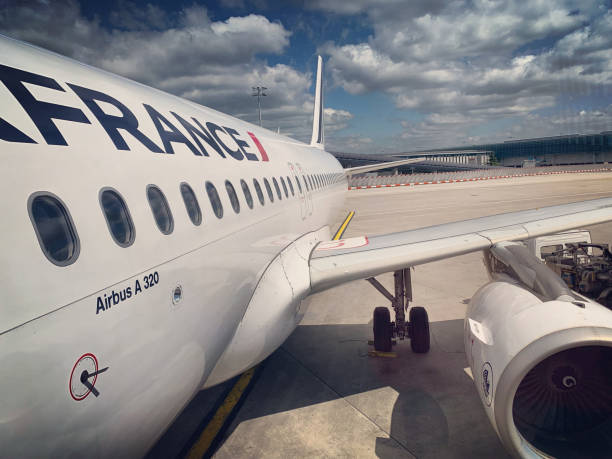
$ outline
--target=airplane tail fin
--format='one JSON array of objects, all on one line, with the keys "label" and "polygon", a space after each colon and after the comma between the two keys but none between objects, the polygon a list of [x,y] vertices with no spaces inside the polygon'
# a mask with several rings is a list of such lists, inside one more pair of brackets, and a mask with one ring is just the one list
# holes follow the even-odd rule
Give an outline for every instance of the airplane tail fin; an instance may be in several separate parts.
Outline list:
[{"label": "airplane tail fin", "polygon": [[324,149],[324,131],[323,112],[324,108],[323,101],[323,82],[322,78],[323,66],[323,61],[321,56],[318,56],[318,61],[316,79],[315,98],[314,105],[313,122],[311,142],[309,145]]}]

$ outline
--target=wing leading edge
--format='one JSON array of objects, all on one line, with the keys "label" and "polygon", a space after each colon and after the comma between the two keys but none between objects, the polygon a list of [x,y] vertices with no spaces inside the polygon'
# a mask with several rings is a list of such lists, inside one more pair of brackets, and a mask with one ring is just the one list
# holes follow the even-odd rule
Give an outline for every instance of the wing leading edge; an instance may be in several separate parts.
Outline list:
[{"label": "wing leading edge", "polygon": [[612,197],[594,200],[502,214],[371,237],[360,237],[320,243],[313,252],[310,262],[311,289],[313,293],[321,291],[352,280],[362,279],[412,266],[489,248],[494,244],[503,241],[521,240],[559,232],[579,227],[612,221]]},{"label": "wing leading edge", "polygon": [[395,167],[424,161],[422,158],[410,158],[412,159],[407,159],[395,161],[380,163],[349,168],[345,168],[344,172],[347,177],[349,177],[355,174],[363,173],[387,168],[391,167]]}]

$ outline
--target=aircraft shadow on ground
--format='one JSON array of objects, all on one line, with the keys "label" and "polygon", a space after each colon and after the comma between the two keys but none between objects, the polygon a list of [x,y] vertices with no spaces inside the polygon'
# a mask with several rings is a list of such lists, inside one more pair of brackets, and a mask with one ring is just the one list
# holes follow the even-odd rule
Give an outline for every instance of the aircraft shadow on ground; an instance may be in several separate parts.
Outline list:
[{"label": "aircraft shadow on ground", "polygon": [[[375,452],[381,458],[406,456],[410,453],[419,457],[507,457],[485,414],[473,384],[464,371],[467,364],[463,348],[463,319],[431,323],[431,351],[425,355],[411,352],[409,341],[401,342],[394,348],[397,358],[370,357],[367,352],[373,348],[366,343],[372,337],[372,325],[300,325],[282,347],[268,359],[251,392],[224,436],[228,438],[241,422],[277,413],[290,411],[343,398],[389,434],[390,438],[380,437],[376,439]],[[381,396],[387,400],[396,396],[389,425],[389,413],[377,408]],[[384,388],[393,388],[382,394],[371,392]]]}]

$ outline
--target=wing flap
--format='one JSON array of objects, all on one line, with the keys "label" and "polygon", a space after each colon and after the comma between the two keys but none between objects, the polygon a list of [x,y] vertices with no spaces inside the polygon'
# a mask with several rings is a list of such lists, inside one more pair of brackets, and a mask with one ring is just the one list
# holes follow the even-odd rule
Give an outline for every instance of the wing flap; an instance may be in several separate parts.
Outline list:
[{"label": "wing flap", "polygon": [[612,221],[612,197],[595,200],[496,215],[378,236],[353,238],[321,244],[313,251],[310,262],[311,287],[313,292],[318,292],[345,282],[369,277],[403,268],[489,248],[496,243],[504,241],[515,241],[560,232],[579,227]]}]

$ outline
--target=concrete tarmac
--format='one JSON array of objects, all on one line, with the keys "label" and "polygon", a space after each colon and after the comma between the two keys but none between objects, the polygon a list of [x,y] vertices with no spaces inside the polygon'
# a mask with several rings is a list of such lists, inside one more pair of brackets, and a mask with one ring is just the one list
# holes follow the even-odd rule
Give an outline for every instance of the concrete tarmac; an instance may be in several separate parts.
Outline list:
[{"label": "concrete tarmac", "polygon": [[[375,306],[388,306],[388,301],[365,281],[352,282],[311,297],[309,309],[302,323],[278,351],[266,361],[248,396],[227,430],[214,456],[218,458],[255,457],[284,457],[482,458],[507,456],[485,414],[472,381],[463,370],[467,365],[463,347],[463,320],[467,303],[476,290],[488,281],[480,253],[473,253],[416,267],[413,272],[414,305],[426,306],[431,324],[431,351],[427,354],[412,354],[409,341],[399,342],[394,348],[397,358],[368,357],[368,339],[372,339],[372,312]],[[590,173],[553,176],[515,178],[493,181],[354,191],[348,193],[345,211],[356,210],[356,215],[344,236],[375,235],[500,213],[612,196],[612,173]],[[150,453],[150,457],[177,456],[224,389],[218,387],[201,393]],[[610,243],[612,224],[591,226],[593,241]],[[391,292],[393,286],[391,273],[378,278]]]}]

